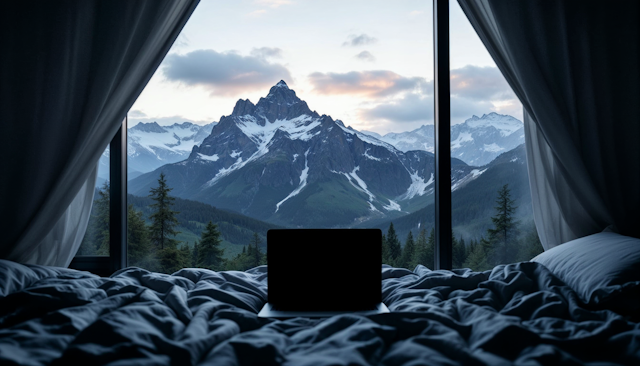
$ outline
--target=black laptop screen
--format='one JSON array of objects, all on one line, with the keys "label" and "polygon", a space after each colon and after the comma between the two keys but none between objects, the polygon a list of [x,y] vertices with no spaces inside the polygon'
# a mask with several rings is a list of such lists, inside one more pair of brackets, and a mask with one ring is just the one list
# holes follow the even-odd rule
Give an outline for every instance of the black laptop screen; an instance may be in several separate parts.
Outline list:
[{"label": "black laptop screen", "polygon": [[271,304],[281,310],[357,310],[379,303],[381,299],[381,231],[377,229],[285,229],[281,230],[269,230],[267,234],[268,276],[268,299]]}]

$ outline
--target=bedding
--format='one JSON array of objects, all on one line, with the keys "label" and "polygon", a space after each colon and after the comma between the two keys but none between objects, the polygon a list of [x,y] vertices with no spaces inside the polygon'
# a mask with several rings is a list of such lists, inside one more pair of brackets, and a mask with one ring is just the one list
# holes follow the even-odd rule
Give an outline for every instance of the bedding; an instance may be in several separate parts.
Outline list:
[{"label": "bedding", "polygon": [[126,268],[107,278],[73,270],[0,261],[0,365],[236,365],[240,364],[341,365],[455,365],[615,364],[640,365],[640,325],[610,310],[588,310],[574,291],[540,263],[528,262],[497,266],[492,271],[474,272],[469,270],[431,271],[420,265],[413,271],[383,266],[383,300],[393,313],[365,317],[347,314],[324,319],[295,318],[284,321],[257,318],[257,314],[267,298],[267,269],[264,265],[245,272],[217,272],[201,269],[184,269],[171,275],[158,274],[137,268]]},{"label": "bedding", "polygon": [[624,315],[629,315],[640,321],[640,239],[621,235],[607,229],[603,232],[591,235],[562,244],[544,252],[531,260],[543,264],[558,277],[574,289],[585,303],[595,309],[608,308]]}]

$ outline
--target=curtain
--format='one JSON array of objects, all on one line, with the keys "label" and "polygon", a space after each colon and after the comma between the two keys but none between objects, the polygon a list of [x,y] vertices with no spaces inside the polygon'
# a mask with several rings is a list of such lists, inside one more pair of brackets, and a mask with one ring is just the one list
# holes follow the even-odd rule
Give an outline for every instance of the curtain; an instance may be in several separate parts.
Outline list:
[{"label": "curtain", "polygon": [[506,79],[523,104],[527,158],[535,221],[543,246],[547,249],[571,240],[598,232],[610,226],[624,235],[640,237],[640,96],[640,2],[633,0],[611,2],[578,0],[542,1],[458,0],[466,15]]},{"label": "curtain", "polygon": [[58,1],[12,2],[4,4],[0,17],[0,45],[3,51],[0,57],[0,124],[2,171],[0,182],[0,231],[3,237],[0,246],[0,258],[26,263],[60,266],[68,266],[79,246],[86,227],[91,206],[96,165],[101,154],[120,126],[127,112],[155,71],[197,5],[198,0],[74,1]]}]

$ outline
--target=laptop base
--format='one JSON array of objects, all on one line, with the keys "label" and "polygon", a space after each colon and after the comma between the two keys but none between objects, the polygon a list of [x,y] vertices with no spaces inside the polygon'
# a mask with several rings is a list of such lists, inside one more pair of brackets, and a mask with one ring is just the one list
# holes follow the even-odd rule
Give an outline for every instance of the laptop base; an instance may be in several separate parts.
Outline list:
[{"label": "laptop base", "polygon": [[389,313],[388,309],[384,303],[380,302],[371,309],[359,311],[302,311],[280,310],[274,310],[272,304],[268,303],[265,304],[260,312],[259,311],[258,317],[265,318],[282,318],[280,319],[289,318],[303,317],[312,318],[320,318],[331,317],[337,315],[349,314],[360,315],[374,315],[378,314]]}]

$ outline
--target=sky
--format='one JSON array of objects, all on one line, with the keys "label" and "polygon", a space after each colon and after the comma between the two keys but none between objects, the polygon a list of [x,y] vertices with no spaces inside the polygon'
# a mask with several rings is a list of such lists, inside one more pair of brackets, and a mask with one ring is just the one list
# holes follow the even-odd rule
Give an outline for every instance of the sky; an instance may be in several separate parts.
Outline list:
[{"label": "sky", "polygon": [[[332,116],[357,129],[382,133],[408,131],[433,122],[433,57],[432,2],[428,0],[365,1],[353,0],[344,1],[260,0],[202,0],[153,77],[129,112],[129,127],[141,122],[156,121],[162,125],[188,121],[200,124],[216,122],[224,115],[229,115],[238,99],[248,99],[255,103],[268,94],[269,88],[282,79],[316,112]],[[452,124],[460,123],[474,115],[496,112],[522,119],[522,107],[469,23],[456,1],[450,1],[451,54]]]}]

